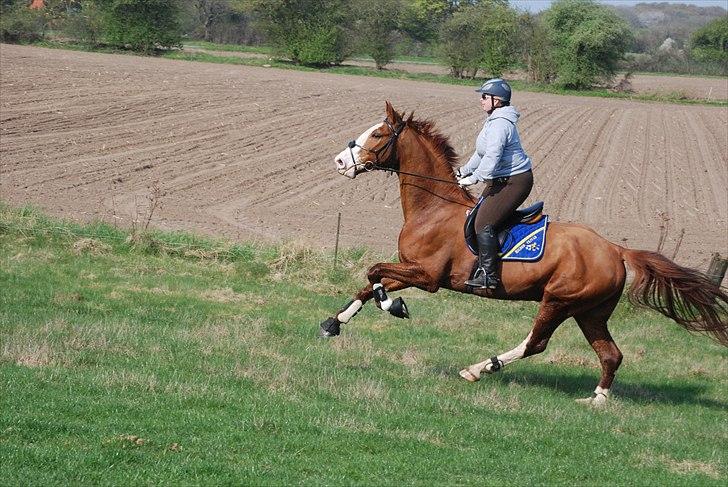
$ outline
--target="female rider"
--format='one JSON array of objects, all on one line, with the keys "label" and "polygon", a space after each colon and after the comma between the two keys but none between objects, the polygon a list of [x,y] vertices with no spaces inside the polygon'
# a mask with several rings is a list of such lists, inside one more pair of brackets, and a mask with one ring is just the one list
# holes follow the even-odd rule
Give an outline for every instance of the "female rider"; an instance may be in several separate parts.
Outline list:
[{"label": "female rider", "polygon": [[476,288],[496,289],[500,283],[497,271],[499,244],[497,235],[503,224],[527,198],[533,186],[532,167],[531,160],[522,148],[516,124],[520,114],[515,108],[510,106],[511,88],[504,80],[497,78],[486,81],[476,92],[480,93],[480,105],[488,115],[483,128],[476,139],[476,149],[468,162],[457,170],[458,182],[463,188],[484,181],[486,185],[482,193],[484,200],[480,206],[475,219],[475,227],[479,249],[478,268],[472,280],[465,281],[467,285]]}]

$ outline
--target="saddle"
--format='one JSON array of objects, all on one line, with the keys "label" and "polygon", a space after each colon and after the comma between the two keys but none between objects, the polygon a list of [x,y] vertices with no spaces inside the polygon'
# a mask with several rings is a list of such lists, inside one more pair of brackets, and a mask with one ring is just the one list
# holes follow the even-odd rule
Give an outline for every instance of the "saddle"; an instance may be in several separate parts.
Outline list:
[{"label": "saddle", "polygon": [[[548,221],[548,216],[543,214],[544,201],[540,201],[526,208],[516,210],[511,217],[507,220],[502,229],[498,234],[501,258],[505,260],[522,260],[531,261],[540,259],[545,245],[545,232]],[[468,213],[464,227],[464,231],[466,243],[473,254],[478,255],[478,248],[475,227],[475,216],[484,199],[481,197],[475,207]]]}]

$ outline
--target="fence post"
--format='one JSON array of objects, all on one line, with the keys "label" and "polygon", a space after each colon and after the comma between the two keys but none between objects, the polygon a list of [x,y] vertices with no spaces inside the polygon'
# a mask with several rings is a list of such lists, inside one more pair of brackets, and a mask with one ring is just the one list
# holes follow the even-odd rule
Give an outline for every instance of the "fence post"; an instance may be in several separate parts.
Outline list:
[{"label": "fence post", "polygon": [[337,224],[336,236],[335,243],[334,266],[335,267],[336,267],[338,258],[338,252],[339,240],[340,232],[341,218],[341,214],[340,212],[338,213]]},{"label": "fence post", "polygon": [[719,253],[714,253],[713,255],[706,275],[713,283],[719,286],[723,280],[728,269],[728,259],[722,259]]}]

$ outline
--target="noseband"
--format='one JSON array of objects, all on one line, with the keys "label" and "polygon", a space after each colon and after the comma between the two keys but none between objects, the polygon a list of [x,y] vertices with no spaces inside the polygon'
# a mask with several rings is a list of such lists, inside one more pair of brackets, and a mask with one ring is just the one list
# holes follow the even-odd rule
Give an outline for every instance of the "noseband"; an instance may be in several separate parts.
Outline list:
[{"label": "noseband", "polygon": [[386,150],[394,145],[405,125],[404,122],[398,131],[396,130],[386,118],[384,122],[389,128],[391,132],[388,140],[386,144],[378,149],[371,149],[361,146],[354,139],[347,144],[353,161],[355,161],[353,150],[354,147],[359,147],[360,149],[368,152],[374,154],[374,161],[368,161],[362,164],[355,162],[355,165],[362,165],[366,171],[379,170],[389,170],[379,165],[379,155]]},{"label": "noseband", "polygon": [[[374,161],[369,161],[363,163],[354,162],[355,166],[363,166],[365,171],[381,170],[387,172],[401,174],[451,184],[458,185],[457,182],[442,179],[420,174],[411,173],[379,165],[379,154],[395,144],[399,136],[406,125],[404,122],[397,131],[386,118],[384,122],[389,128],[391,132],[389,139],[386,144],[378,149],[371,149],[361,146],[354,139],[347,144],[353,161],[355,161],[353,150],[354,147],[358,147],[362,150],[374,154]],[[396,151],[396,146],[393,147]]]}]

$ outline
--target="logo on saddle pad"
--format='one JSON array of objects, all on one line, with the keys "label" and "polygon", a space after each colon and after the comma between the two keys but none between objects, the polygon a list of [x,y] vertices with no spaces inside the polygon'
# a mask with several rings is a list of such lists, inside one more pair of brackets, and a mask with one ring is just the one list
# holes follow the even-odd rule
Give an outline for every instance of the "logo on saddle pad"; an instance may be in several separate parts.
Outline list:
[{"label": "logo on saddle pad", "polygon": [[[549,218],[541,213],[544,204],[540,202],[531,207],[516,212],[513,219],[507,224],[506,228],[499,233],[500,252],[501,260],[508,261],[536,261],[542,257],[545,245],[545,236]],[[474,228],[475,216],[484,199],[482,197],[473,209],[469,211],[464,227],[465,239],[469,249],[473,254],[478,255],[476,233]]]}]

